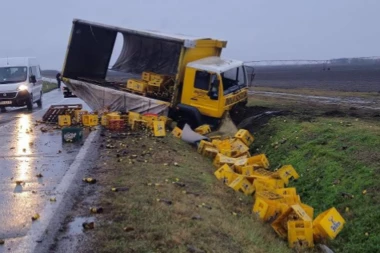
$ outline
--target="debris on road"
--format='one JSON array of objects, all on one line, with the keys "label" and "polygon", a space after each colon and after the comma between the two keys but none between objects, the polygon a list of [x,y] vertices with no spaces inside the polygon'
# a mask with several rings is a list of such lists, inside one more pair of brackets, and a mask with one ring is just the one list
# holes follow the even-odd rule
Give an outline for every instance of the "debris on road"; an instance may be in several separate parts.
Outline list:
[{"label": "debris on road", "polygon": [[86,230],[94,229],[95,227],[95,223],[93,222],[84,222],[83,224],[82,222],[82,227]]},{"label": "debris on road", "polygon": [[83,178],[82,181],[87,183],[90,184],[94,184],[98,181],[96,179],[89,177],[87,178]]},{"label": "debris on road", "polygon": [[91,209],[90,207],[90,212],[96,214],[103,213],[103,208],[101,207],[92,207]]},{"label": "debris on road", "polygon": [[35,221],[39,219],[40,217],[41,216],[37,213],[35,214],[31,217],[32,221]]},{"label": "debris on road", "polygon": [[0,240],[0,245],[4,245],[5,244],[5,240],[1,239]]}]

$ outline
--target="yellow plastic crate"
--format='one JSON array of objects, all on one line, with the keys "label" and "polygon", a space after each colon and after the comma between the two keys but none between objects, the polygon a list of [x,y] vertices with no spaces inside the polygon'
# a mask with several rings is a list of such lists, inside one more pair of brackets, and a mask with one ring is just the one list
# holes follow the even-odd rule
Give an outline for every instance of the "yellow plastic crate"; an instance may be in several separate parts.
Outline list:
[{"label": "yellow plastic crate", "polygon": [[313,234],[313,229],[312,222],[310,221],[288,221],[287,224],[288,235],[288,239],[289,247],[291,248],[295,248],[299,249],[304,248],[310,248],[314,247]]},{"label": "yellow plastic crate", "polygon": [[158,117],[157,115],[149,114],[147,115],[143,115],[142,114],[141,119],[146,121],[147,123],[147,127],[151,129],[153,129],[153,123],[154,121],[158,121]]},{"label": "yellow plastic crate", "polygon": [[147,127],[147,123],[148,125],[147,121],[143,120],[139,119],[141,120],[134,120],[131,127],[132,130],[145,130]]},{"label": "yellow plastic crate", "polygon": [[277,172],[277,173],[281,179],[285,182],[286,186],[289,182],[290,177],[291,178],[298,179],[299,177],[298,173],[296,171],[292,165],[283,165]]},{"label": "yellow plastic crate", "polygon": [[164,121],[167,128],[168,127],[169,127],[172,122],[172,119],[168,118],[170,117],[164,116],[159,116],[158,119],[160,121]]},{"label": "yellow plastic crate", "polygon": [[202,153],[203,156],[213,159],[215,159],[216,155],[218,154],[218,150],[216,148],[208,147],[207,149],[206,147]]},{"label": "yellow plastic crate", "polygon": [[313,219],[314,217],[314,208],[306,204],[302,203],[298,204],[303,208],[310,218]]},{"label": "yellow plastic crate", "polygon": [[[265,169],[261,169],[261,168],[259,169],[255,169],[253,174],[252,177],[254,177],[258,179],[268,179],[272,178],[276,179],[276,175],[275,173]],[[254,165],[247,165],[249,166],[253,166],[254,168]]]},{"label": "yellow plastic crate", "polygon": [[134,79],[129,79],[127,83],[127,89],[129,89],[136,92],[141,94],[146,93],[147,85],[148,85],[146,81],[142,80]]},{"label": "yellow plastic crate", "polygon": [[206,124],[204,125],[202,125],[196,128],[195,131],[196,132],[202,135],[204,135],[210,133],[211,131],[210,125]]},{"label": "yellow plastic crate", "polygon": [[202,154],[204,149],[207,147],[214,147],[212,143],[205,140],[201,140],[198,145],[197,152],[200,154]]},{"label": "yellow plastic crate", "polygon": [[256,155],[249,158],[247,162],[247,165],[255,165],[259,167],[267,169],[268,167],[269,169],[269,162],[265,154],[259,154],[261,155]]},{"label": "yellow plastic crate", "polygon": [[85,114],[83,115],[82,116],[82,124],[85,126],[91,127],[93,126],[97,126],[99,124],[99,120],[98,115],[89,114]]},{"label": "yellow plastic crate", "polygon": [[182,130],[180,128],[176,127],[175,127],[172,132],[173,135],[178,138],[181,138],[182,134]]},{"label": "yellow plastic crate", "polygon": [[245,177],[240,175],[241,176],[237,176],[235,180],[231,182],[228,186],[236,191],[240,191],[244,193],[246,195],[251,195],[254,191],[254,189],[252,185]]},{"label": "yellow plastic crate", "polygon": [[235,160],[237,159],[229,157],[219,153],[215,158],[213,163],[216,168],[219,168],[225,164],[228,164],[230,166],[235,165],[233,164],[237,161]]},{"label": "yellow plastic crate", "polygon": [[107,116],[108,122],[111,120],[120,120],[120,115],[118,113],[114,112],[112,113],[108,113]]},{"label": "yellow plastic crate", "polygon": [[247,164],[248,159],[246,158],[235,158],[235,160],[234,167],[237,172],[241,174],[242,172],[242,168],[248,165]]},{"label": "yellow plastic crate", "polygon": [[224,178],[225,174],[225,172],[234,172],[232,168],[226,164],[222,166],[214,172],[214,174],[218,180],[222,180]]},{"label": "yellow plastic crate", "polygon": [[142,75],[142,80],[147,81],[147,82],[151,80],[151,74],[154,74],[151,72],[143,72]]},{"label": "yellow plastic crate", "polygon": [[286,239],[287,237],[287,222],[291,220],[298,220],[307,221],[311,222],[312,220],[305,211],[300,205],[296,204],[296,205],[287,206],[287,210],[284,210],[282,214],[271,224],[272,227],[275,231],[281,238]]},{"label": "yellow plastic crate", "polygon": [[75,110],[74,114],[75,116],[75,122],[78,123],[82,123],[82,116],[89,113],[87,112],[89,111],[83,110]]},{"label": "yellow plastic crate", "polygon": [[246,130],[245,129],[241,129],[235,134],[235,138],[236,138],[240,140],[246,145],[249,147],[253,142],[254,141],[254,137]]},{"label": "yellow plastic crate", "polygon": [[333,207],[333,208],[329,209],[326,211],[317,216],[313,223],[314,233],[315,239],[319,240],[323,238],[334,239],[340,232],[343,228],[345,221],[344,219],[337,210]]},{"label": "yellow plastic crate", "polygon": [[278,188],[280,189],[276,189],[275,192],[280,195],[283,196],[285,201],[283,201],[289,205],[299,204],[301,204],[299,195],[297,195],[296,190],[296,188]]},{"label": "yellow plastic crate", "polygon": [[101,125],[103,126],[107,126],[108,124],[108,119],[107,115],[102,115],[101,118]]},{"label": "yellow plastic crate", "polygon": [[252,212],[257,215],[257,217],[264,221],[270,221],[268,222],[275,220],[281,213],[281,203],[278,201],[274,200],[270,200],[259,197],[256,196],[254,205],[253,206]]},{"label": "yellow plastic crate", "polygon": [[166,136],[165,123],[166,122],[160,121],[154,121],[153,124],[153,132],[155,137],[162,137]]},{"label": "yellow plastic crate", "polygon": [[128,114],[128,123],[131,127],[133,124],[134,120],[139,120],[141,119],[141,115],[139,113],[131,111],[129,111]]},{"label": "yellow plastic crate", "polygon": [[279,188],[283,188],[284,186],[284,182],[281,180],[274,179],[270,178],[262,178],[258,179],[255,179],[254,181],[254,185],[257,193],[258,191],[273,190]]},{"label": "yellow plastic crate", "polygon": [[69,115],[59,115],[58,118],[58,125],[61,126],[70,126],[71,124],[71,116]]},{"label": "yellow plastic crate", "polygon": [[253,166],[243,166],[241,169],[241,174],[244,176],[250,177],[251,176],[254,174],[254,170]]},{"label": "yellow plastic crate", "polygon": [[227,185],[231,184],[231,183],[240,175],[234,172],[232,172],[226,171],[224,174],[223,183]]},{"label": "yellow plastic crate", "polygon": [[245,153],[249,151],[248,145],[247,147],[241,140],[237,139],[236,139],[231,142],[231,148],[233,157],[238,157]]}]

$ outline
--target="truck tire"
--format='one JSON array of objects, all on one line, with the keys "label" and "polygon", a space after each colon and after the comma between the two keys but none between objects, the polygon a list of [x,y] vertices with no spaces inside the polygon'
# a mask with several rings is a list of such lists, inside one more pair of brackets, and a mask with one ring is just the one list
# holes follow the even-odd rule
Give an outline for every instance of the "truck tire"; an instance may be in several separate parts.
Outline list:
[{"label": "truck tire", "polygon": [[36,103],[39,108],[43,107],[42,106],[42,95],[43,95],[41,91],[40,99],[36,102]]},{"label": "truck tire", "polygon": [[34,110],[33,109],[33,95],[31,92],[29,99],[26,104],[27,105],[27,109],[30,111]]}]

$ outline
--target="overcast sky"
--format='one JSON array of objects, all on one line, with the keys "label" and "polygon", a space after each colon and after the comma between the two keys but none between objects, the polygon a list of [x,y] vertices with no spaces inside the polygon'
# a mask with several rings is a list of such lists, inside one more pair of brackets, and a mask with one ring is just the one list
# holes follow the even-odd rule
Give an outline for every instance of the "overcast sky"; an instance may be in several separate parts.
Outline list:
[{"label": "overcast sky", "polygon": [[1,30],[0,43],[0,57],[25,56],[35,56],[39,58],[42,69],[61,69],[63,62],[73,19],[78,18],[122,27],[157,30],[169,32],[220,38],[228,40],[227,49],[223,52],[223,56],[247,61],[252,60],[325,59],[347,57],[380,56],[380,34],[379,30],[380,18],[380,1],[376,0],[237,0],[194,0],[190,1],[176,0],[69,0],[62,1],[54,0],[2,0],[0,23]]}]

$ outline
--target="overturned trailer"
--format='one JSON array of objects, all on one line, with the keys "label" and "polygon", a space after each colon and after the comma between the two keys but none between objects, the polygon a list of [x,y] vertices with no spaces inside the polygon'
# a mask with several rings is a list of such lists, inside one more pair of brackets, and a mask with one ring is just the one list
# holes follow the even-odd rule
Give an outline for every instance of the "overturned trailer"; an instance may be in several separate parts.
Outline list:
[{"label": "overturned trailer", "polygon": [[[204,38],[181,35],[173,35],[152,31],[143,31],[116,27],[80,20],[74,20],[62,74],[64,82],[82,99],[94,110],[108,108],[112,110],[125,111],[147,112],[165,114],[189,124],[193,127],[206,123],[217,126],[225,113],[237,104],[247,101],[247,75],[242,61],[222,59],[219,55],[228,42],[209,38]],[[145,89],[145,81],[149,89],[148,80],[140,80],[145,73],[166,77],[166,82],[157,88],[157,92],[135,94],[133,90],[127,89],[127,82],[135,79],[137,84],[141,83]],[[122,34],[124,41],[122,50],[114,65],[109,69],[110,61],[118,32]]]}]

